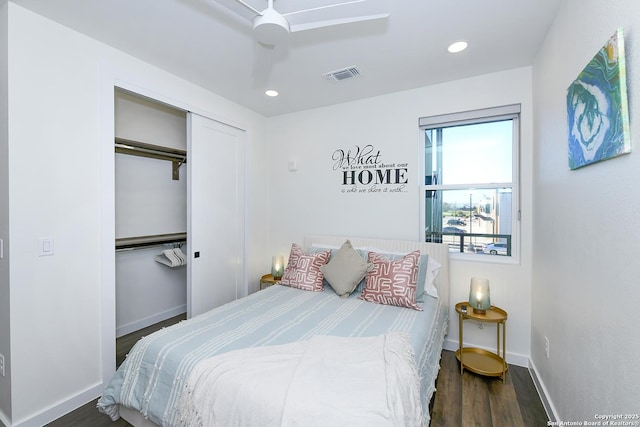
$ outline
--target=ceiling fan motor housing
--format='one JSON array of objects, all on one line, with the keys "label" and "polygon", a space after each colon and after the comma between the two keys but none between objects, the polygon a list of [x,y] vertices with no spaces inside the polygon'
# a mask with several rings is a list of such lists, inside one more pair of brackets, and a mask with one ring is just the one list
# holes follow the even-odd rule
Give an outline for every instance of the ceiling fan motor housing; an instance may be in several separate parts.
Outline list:
[{"label": "ceiling fan motor housing", "polygon": [[290,31],[289,24],[285,17],[284,17],[272,8],[268,8],[263,13],[263,14],[254,18],[253,23],[254,35],[257,41],[265,44],[276,45],[285,42]]}]

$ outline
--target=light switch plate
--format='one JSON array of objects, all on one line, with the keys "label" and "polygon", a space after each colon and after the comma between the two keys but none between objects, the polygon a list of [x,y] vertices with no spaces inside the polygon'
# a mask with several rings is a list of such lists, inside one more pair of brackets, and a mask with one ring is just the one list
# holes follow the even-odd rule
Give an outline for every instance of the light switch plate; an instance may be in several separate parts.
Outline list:
[{"label": "light switch plate", "polygon": [[49,256],[54,254],[54,239],[52,238],[47,237],[45,238],[40,238],[38,242],[38,256]]}]

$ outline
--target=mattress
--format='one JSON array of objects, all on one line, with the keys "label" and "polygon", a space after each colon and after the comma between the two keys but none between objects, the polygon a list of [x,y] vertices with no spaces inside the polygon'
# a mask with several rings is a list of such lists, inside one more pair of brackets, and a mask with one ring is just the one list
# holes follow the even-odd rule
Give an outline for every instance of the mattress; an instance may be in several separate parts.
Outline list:
[{"label": "mattress", "polygon": [[242,348],[283,344],[309,339],[315,335],[324,335],[350,337],[381,335],[389,331],[409,332],[418,370],[421,378],[421,400],[426,426],[429,419],[429,402],[434,391],[442,345],[447,328],[448,307],[441,299],[425,296],[422,312],[406,308],[371,303],[358,299],[356,293],[342,300],[329,286],[321,292],[311,292],[275,285],[268,288],[157,332],[140,340],[133,348],[106,388],[98,403],[99,409],[115,418],[119,415],[119,405],[138,411],[156,425],[172,426],[177,423],[174,407],[189,373],[198,362],[211,356]]}]

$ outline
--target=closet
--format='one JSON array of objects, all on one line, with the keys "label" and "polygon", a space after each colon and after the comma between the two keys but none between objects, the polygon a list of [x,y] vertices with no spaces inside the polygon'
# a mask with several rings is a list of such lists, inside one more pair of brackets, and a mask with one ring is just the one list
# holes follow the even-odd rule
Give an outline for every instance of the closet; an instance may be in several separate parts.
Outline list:
[{"label": "closet", "polygon": [[115,132],[115,196],[116,338],[183,313],[187,311],[187,169],[187,113],[171,107],[123,90],[115,90]]},{"label": "closet", "polygon": [[[115,272],[115,308],[116,338],[123,335],[186,312],[189,318],[247,294],[246,268],[245,161],[245,130],[198,113],[169,105],[116,87],[114,102],[114,138]],[[110,318],[104,316],[105,326]]]}]

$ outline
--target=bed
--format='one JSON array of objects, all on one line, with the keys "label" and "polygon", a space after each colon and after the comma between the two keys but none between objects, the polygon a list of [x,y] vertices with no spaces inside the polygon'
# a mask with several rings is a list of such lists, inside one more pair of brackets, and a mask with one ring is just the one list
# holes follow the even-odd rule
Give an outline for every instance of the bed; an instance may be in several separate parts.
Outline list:
[{"label": "bed", "polygon": [[[121,417],[135,426],[172,426],[208,424],[185,421],[185,403],[195,405],[191,396],[194,375],[208,362],[216,362],[218,369],[230,370],[230,362],[254,368],[232,383],[249,384],[249,390],[229,390],[222,388],[218,398],[227,397],[232,405],[241,401],[242,417],[224,424],[251,425],[250,416],[266,421],[265,414],[259,412],[261,405],[280,412],[273,417],[284,417],[284,411],[272,399],[309,383],[317,387],[326,372],[314,377],[307,375],[312,369],[304,369],[305,380],[300,379],[300,363],[311,363],[308,354],[316,355],[326,347],[332,350],[315,358],[324,364],[339,346],[346,345],[343,359],[330,370],[334,377],[328,381],[336,387],[343,387],[334,382],[346,377],[344,388],[337,391],[360,395],[348,389],[367,391],[371,375],[356,376],[364,363],[348,363],[348,357],[357,358],[385,351],[384,355],[397,354],[406,359],[410,355],[411,372],[415,372],[420,425],[429,425],[429,403],[434,392],[444,338],[447,330],[449,299],[449,261],[447,244],[332,236],[309,235],[304,238],[304,254],[327,252],[333,257],[348,243],[367,261],[367,254],[372,253],[394,260],[419,250],[421,267],[424,260],[430,260],[432,291],[416,297],[418,310],[362,300],[364,278],[350,294],[341,296],[325,282],[321,291],[313,292],[277,284],[145,337],[136,344],[105,389],[97,408],[115,419]],[[287,357],[301,356],[285,365],[298,367],[298,374],[281,371],[267,363],[279,357]],[[288,418],[292,408],[309,410],[298,401],[282,401]],[[346,412],[354,412],[357,405],[344,398],[339,402],[323,402],[334,409],[346,400]],[[397,370],[396,381],[401,387],[408,387],[408,371]],[[261,385],[253,384],[254,370],[268,375]],[[391,346],[401,341],[409,347],[408,352],[394,350]],[[397,407],[413,416],[413,407],[401,401]],[[260,425],[296,425],[296,421],[290,422],[265,422]],[[315,417],[317,425],[329,425],[333,422]],[[294,379],[281,388],[278,384],[289,375]],[[203,394],[208,399],[216,399],[208,388]],[[218,376],[213,386],[226,387]],[[287,400],[305,394],[291,392]],[[354,371],[353,378],[345,374],[345,369]],[[381,345],[374,351],[365,350],[374,345]],[[392,384],[388,373],[385,384]],[[254,358],[239,359],[240,355]],[[333,393],[325,399],[334,399]]]}]

